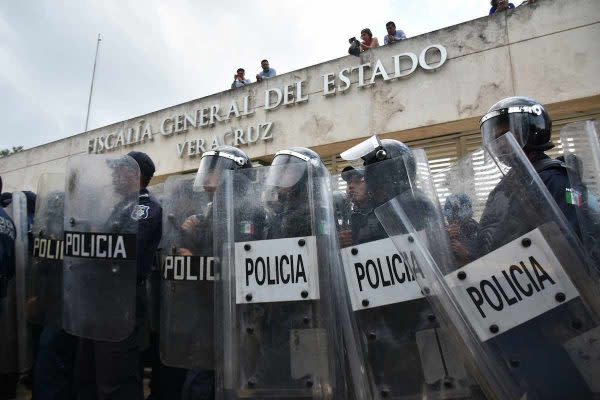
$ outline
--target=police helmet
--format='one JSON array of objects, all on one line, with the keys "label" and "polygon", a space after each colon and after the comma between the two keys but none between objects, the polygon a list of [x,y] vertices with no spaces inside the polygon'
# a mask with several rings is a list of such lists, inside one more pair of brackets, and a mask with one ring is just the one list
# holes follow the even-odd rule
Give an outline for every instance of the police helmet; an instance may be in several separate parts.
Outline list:
[{"label": "police helmet", "polygon": [[452,194],[447,197],[443,209],[443,214],[446,218],[449,223],[464,222],[473,217],[473,211],[471,199],[469,197],[466,193],[455,193],[457,194]]},{"label": "police helmet", "polygon": [[221,145],[214,150],[203,152],[193,186],[194,190],[201,191],[208,189],[214,189],[219,185],[221,177],[223,171],[243,169],[252,167],[251,161],[247,154],[241,150],[233,146]]},{"label": "police helmet", "polygon": [[487,144],[504,134],[510,131],[524,150],[537,151],[545,151],[554,147],[551,138],[552,121],[549,115],[545,109],[540,103],[533,99],[521,96],[516,96],[503,99],[492,106],[487,113],[481,118],[480,127],[483,139],[483,143]]},{"label": "police helmet", "polygon": [[285,187],[290,187],[303,182],[307,179],[308,173],[307,165],[311,167],[315,170],[315,175],[319,176],[325,167],[319,155],[312,150],[302,147],[294,147],[289,149],[278,151],[275,156],[271,164],[271,168],[266,183],[267,186]]},{"label": "police helmet", "polygon": [[362,159],[365,167],[365,180],[367,184],[368,191],[372,193],[378,190],[383,190],[387,192],[389,198],[393,197],[401,193],[414,182],[416,175],[416,161],[412,151],[406,144],[397,140],[387,139],[380,139],[375,135],[365,141],[342,153],[341,157],[347,160],[351,160]]}]

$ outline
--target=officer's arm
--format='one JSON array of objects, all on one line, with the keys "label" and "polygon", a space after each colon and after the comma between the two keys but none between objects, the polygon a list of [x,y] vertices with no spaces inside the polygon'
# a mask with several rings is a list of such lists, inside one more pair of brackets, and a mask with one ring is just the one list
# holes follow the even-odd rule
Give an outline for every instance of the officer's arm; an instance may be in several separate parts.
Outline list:
[{"label": "officer's arm", "polygon": [[138,255],[137,261],[138,267],[138,273],[140,281],[144,279],[149,269],[153,259],[154,254],[158,247],[162,234],[162,208],[157,204],[151,201],[146,200],[139,203],[149,207],[147,215],[142,216],[138,221],[138,235],[137,239]]},{"label": "officer's arm", "polygon": [[568,175],[563,171],[555,169],[545,171],[540,175],[546,186],[559,208],[566,218],[569,225],[576,234],[577,236],[581,238],[581,233],[579,227],[577,215],[577,205],[567,203],[566,198],[567,189],[571,187]]},{"label": "officer's arm", "polygon": [[162,209],[159,205],[153,204],[147,204],[151,207],[148,211],[148,217],[139,220],[138,237],[138,243],[143,246],[142,250],[152,246],[152,250],[156,250],[160,241],[162,234]]}]

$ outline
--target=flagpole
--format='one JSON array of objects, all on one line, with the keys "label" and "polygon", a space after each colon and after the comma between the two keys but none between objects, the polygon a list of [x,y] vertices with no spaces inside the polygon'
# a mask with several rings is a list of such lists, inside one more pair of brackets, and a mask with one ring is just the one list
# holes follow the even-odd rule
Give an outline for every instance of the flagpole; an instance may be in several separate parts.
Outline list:
[{"label": "flagpole", "polygon": [[89,118],[91,103],[92,96],[94,85],[95,73],[97,61],[99,46],[101,41],[101,37],[100,32],[98,35],[95,56],[94,60],[92,76],[88,102],[86,118],[85,124],[85,128],[84,132],[87,132],[88,128]]}]

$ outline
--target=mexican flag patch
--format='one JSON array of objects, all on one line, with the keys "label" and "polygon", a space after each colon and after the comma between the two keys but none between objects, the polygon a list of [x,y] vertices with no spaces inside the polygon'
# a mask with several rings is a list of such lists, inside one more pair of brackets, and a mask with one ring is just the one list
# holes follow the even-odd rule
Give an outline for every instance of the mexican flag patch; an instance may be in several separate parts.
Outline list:
[{"label": "mexican flag patch", "polygon": [[241,221],[240,226],[240,233],[243,234],[248,235],[255,234],[256,232],[255,226],[252,222],[248,221]]},{"label": "mexican flag patch", "polygon": [[567,188],[565,194],[565,198],[567,203],[579,207],[581,207],[583,203],[582,194],[578,191],[574,189],[570,188]]}]

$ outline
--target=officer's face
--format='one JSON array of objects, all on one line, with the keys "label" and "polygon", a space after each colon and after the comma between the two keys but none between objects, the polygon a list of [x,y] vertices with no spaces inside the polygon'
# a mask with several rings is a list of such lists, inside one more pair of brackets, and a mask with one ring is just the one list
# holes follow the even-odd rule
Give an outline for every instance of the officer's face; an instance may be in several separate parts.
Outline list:
[{"label": "officer's face", "polygon": [[215,172],[208,174],[203,183],[203,187],[206,192],[212,197],[214,194],[216,190],[219,183],[219,174]]},{"label": "officer's face", "polygon": [[366,184],[363,178],[358,176],[352,178],[348,184],[347,192],[348,196],[352,202],[357,203],[361,203],[365,202],[367,197],[367,193]]},{"label": "officer's face", "polygon": [[112,175],[113,185],[116,193],[120,194],[125,195],[134,191],[138,191],[140,186],[140,182],[138,176],[134,170],[129,168],[119,168],[114,170]]},{"label": "officer's face", "polygon": [[483,123],[482,128],[482,132],[484,144],[487,144],[497,139],[511,130],[510,125],[509,119],[506,115],[502,115],[488,120]]},{"label": "officer's face", "polygon": [[494,133],[494,139],[496,139],[510,131],[510,126],[508,118],[505,118],[499,117],[497,122],[495,123],[493,127]]}]

